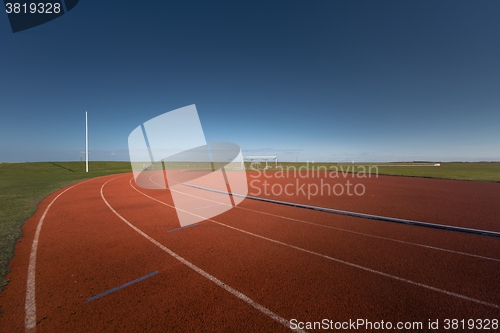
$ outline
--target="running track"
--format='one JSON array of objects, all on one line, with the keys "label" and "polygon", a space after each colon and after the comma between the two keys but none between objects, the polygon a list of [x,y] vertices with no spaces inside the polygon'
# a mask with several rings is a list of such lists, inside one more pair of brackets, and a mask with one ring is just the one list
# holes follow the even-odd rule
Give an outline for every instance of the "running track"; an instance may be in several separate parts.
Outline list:
[{"label": "running track", "polygon": [[[287,332],[289,320],[318,321],[326,318],[341,322],[361,318],[373,321],[420,321],[426,325],[429,319],[500,319],[500,238],[466,234],[344,216],[248,200],[228,212],[188,228],[180,229],[169,192],[136,188],[130,174],[96,178],[53,193],[42,202],[34,216],[27,221],[10,265],[9,284],[0,296],[2,332],[125,332],[204,331]],[[310,200],[300,195],[290,197],[270,195],[270,198],[379,215],[500,232],[500,184],[380,176],[376,179],[365,179],[366,193],[361,197],[316,197]],[[274,179],[274,183],[285,183],[288,179]],[[319,179],[307,179],[312,184]]]}]

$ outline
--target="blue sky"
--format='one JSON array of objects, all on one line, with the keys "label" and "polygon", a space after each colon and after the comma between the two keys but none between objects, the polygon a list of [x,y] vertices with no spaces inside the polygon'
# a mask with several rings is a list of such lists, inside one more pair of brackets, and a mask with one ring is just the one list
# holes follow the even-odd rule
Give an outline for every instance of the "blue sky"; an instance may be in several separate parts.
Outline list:
[{"label": "blue sky", "polygon": [[48,23],[22,32],[12,34],[6,14],[0,16],[0,161],[77,161],[85,146],[85,110],[89,112],[90,160],[128,160],[127,137],[140,124],[162,113],[195,103],[208,141],[227,141],[237,143],[246,155],[277,155],[282,161],[405,161],[420,160],[453,161],[500,160],[500,1],[159,1],[141,2],[82,0],[72,11]]}]

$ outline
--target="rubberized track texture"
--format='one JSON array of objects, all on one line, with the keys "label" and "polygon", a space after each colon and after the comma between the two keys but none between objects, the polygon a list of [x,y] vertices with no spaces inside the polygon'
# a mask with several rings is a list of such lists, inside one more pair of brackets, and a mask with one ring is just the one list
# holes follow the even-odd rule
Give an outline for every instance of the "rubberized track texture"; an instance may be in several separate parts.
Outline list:
[{"label": "rubberized track texture", "polygon": [[[376,322],[422,322],[425,330],[428,320],[500,318],[500,238],[381,221],[247,199],[233,209],[192,226],[180,228],[169,190],[147,190],[136,187],[131,173],[91,179],[53,193],[40,204],[37,212],[26,222],[10,266],[9,283],[0,297],[1,312],[0,323],[1,332],[284,332],[291,331],[290,321],[322,321],[325,317],[339,323],[360,318]],[[367,191],[361,196],[294,196],[248,193],[264,198],[347,211],[468,228],[500,232],[500,184],[381,176],[376,179],[363,179]],[[292,179],[273,179],[274,183],[286,184]],[[320,181],[309,178],[309,184]],[[218,204],[207,200],[207,206]]]}]

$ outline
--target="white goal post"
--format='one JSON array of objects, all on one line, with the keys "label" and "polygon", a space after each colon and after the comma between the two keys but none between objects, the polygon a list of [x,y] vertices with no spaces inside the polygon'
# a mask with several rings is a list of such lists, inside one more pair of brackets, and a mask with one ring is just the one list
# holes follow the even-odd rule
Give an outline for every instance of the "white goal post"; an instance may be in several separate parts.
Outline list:
[{"label": "white goal post", "polygon": [[268,169],[268,161],[271,160],[271,161],[274,160],[275,166],[276,168],[277,166],[278,160],[277,156],[267,156],[263,155],[261,156],[243,156],[243,161],[245,162],[249,162],[253,163],[257,162],[260,163],[261,161],[265,161],[266,165],[265,169]]}]

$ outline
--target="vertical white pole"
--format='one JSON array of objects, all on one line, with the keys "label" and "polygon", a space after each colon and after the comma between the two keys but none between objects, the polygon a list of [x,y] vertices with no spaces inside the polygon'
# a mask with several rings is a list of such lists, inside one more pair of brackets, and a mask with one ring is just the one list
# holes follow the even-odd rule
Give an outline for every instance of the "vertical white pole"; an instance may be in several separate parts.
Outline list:
[{"label": "vertical white pole", "polygon": [[88,172],[88,113],[86,110],[86,172]]}]

